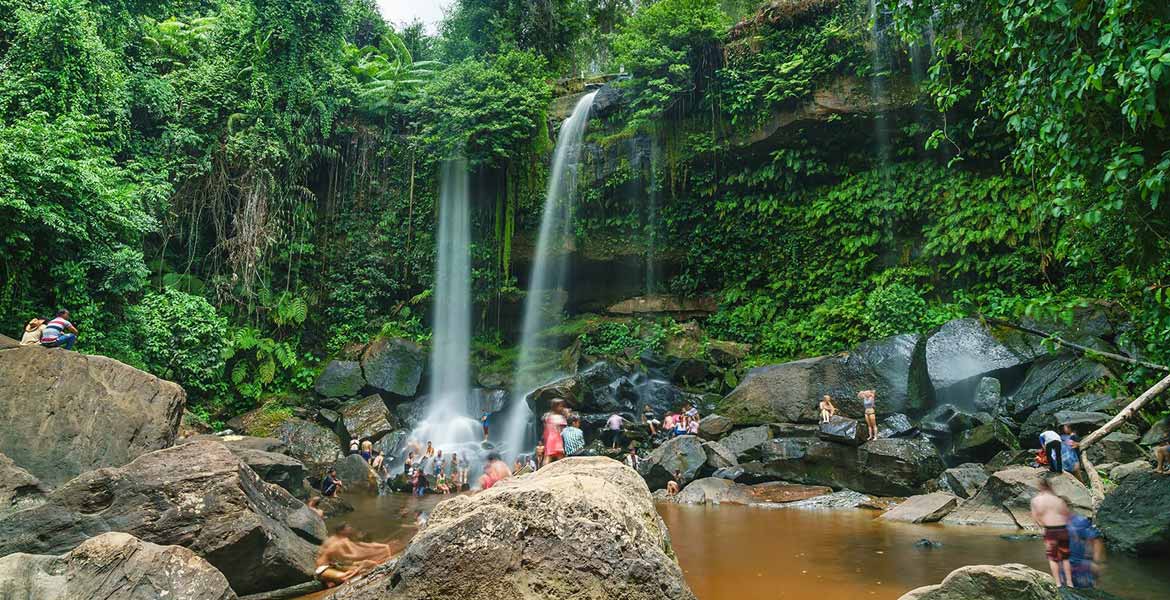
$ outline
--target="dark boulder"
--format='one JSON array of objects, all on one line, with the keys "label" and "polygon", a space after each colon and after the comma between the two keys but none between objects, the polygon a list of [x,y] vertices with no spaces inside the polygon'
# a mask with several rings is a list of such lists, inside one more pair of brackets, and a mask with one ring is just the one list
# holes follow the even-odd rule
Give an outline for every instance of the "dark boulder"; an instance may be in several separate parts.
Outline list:
[{"label": "dark boulder", "polygon": [[299,419],[294,418],[286,421],[279,426],[274,435],[287,446],[287,454],[304,465],[311,480],[320,480],[340,455],[340,443],[335,433],[319,425]]},{"label": "dark boulder", "polygon": [[999,372],[1022,369],[1047,352],[1038,341],[1013,330],[1002,328],[989,328],[974,317],[949,321],[926,340],[925,355],[927,371],[938,401],[944,403],[950,402],[966,406],[982,378],[995,375]]},{"label": "dark boulder", "polygon": [[376,441],[396,428],[397,422],[390,422],[393,417],[379,394],[372,394],[361,399],[353,401],[343,406],[339,412],[341,424],[348,439],[354,439]]},{"label": "dark boulder", "polygon": [[361,359],[361,369],[368,384],[376,389],[405,398],[412,397],[418,392],[418,388],[426,363],[426,354],[418,345],[411,341],[399,338],[379,338],[370,344],[363,353]]},{"label": "dark boulder", "polygon": [[379,567],[366,577],[339,589],[334,600],[449,598],[464,600],[496,600],[506,598],[573,598],[579,600],[694,600],[671,550],[670,536],[653,503],[648,489],[634,471],[611,459],[599,458],[565,458],[524,477],[513,478],[477,494],[458,496],[443,502],[432,511],[426,527],[419,532],[397,562]]},{"label": "dark boulder", "polygon": [[359,362],[347,360],[333,360],[328,362],[316,381],[313,388],[319,395],[330,398],[355,396],[365,387],[366,382]]},{"label": "dark boulder", "polygon": [[1127,476],[1121,481],[1116,489],[1107,495],[1098,510],[1096,523],[1111,547],[1129,553],[1135,553],[1145,556],[1162,556],[1170,554],[1170,477],[1156,475],[1150,472],[1138,472]]},{"label": "dark boulder", "polygon": [[1027,447],[1039,447],[1039,436],[1043,431],[1054,428],[1058,422],[1057,414],[1064,412],[1100,412],[1112,414],[1116,412],[1117,401],[1112,397],[1100,394],[1085,393],[1057,399],[1036,406],[1021,423],[1019,435],[1021,441]]},{"label": "dark boulder", "polygon": [[867,441],[869,431],[867,425],[857,420],[835,415],[827,422],[819,423],[818,438],[828,441],[855,446],[859,446]]},{"label": "dark boulder", "polygon": [[736,430],[721,439],[720,444],[728,450],[741,462],[746,462],[760,459],[764,453],[765,449],[772,437],[769,425],[760,425]]},{"label": "dark boulder", "polygon": [[1056,600],[1060,595],[1051,575],[1021,564],[1007,564],[996,566],[986,565],[966,566],[952,572],[939,584],[918,588],[903,595],[899,600]]},{"label": "dark boulder", "polygon": [[312,579],[316,546],[325,535],[325,524],[305,506],[278,486],[266,484],[224,445],[211,442],[196,442],[142,455],[124,467],[100,469],[83,474],[48,495],[42,505],[0,518],[0,555],[12,553],[59,554],[77,546],[95,532],[120,531],[159,545],[178,545],[190,549],[220,570],[238,593],[246,594],[278,588]]},{"label": "dark boulder", "polygon": [[707,455],[701,439],[691,434],[673,438],[657,448],[639,465],[639,470],[651,490],[664,488],[667,482],[675,479],[674,473],[679,472],[682,480],[677,483],[682,486],[699,476],[707,461]]},{"label": "dark boulder", "polygon": [[744,479],[755,482],[781,480],[816,485],[826,485],[838,489],[850,489],[883,496],[905,496],[921,493],[925,485],[938,477],[945,467],[935,447],[924,437],[880,439],[854,447],[813,438],[775,438],[768,444],[763,460],[740,464],[745,470]]},{"label": "dark boulder", "polygon": [[924,346],[920,336],[907,334],[861,344],[852,352],[760,367],[751,370],[734,390],[721,403],[719,412],[740,424],[762,424],[774,422],[815,423],[819,421],[817,406],[824,394],[831,394],[844,416],[859,418],[864,417],[864,410],[856,395],[859,390],[874,389],[877,393],[879,415],[895,413],[921,414],[930,404],[926,373],[921,359]]},{"label": "dark boulder", "polygon": [[605,118],[617,112],[625,103],[624,94],[622,88],[617,87],[611,83],[607,83],[598,89],[594,98],[590,113],[591,117]]},{"label": "dark boulder", "polygon": [[701,437],[711,440],[717,440],[730,433],[734,425],[734,421],[729,418],[716,414],[711,414],[701,418],[698,432]]},{"label": "dark boulder", "polygon": [[1138,443],[1139,437],[1133,434],[1116,431],[1104,437],[1085,451],[1090,460],[1096,464],[1113,463],[1123,464],[1146,458],[1147,454]]},{"label": "dark boulder", "polygon": [[33,346],[0,350],[0,443],[0,452],[49,486],[59,485],[86,471],[99,468],[124,465],[142,454],[172,445],[176,438],[185,403],[185,393],[179,386],[109,358],[75,352]]},{"label": "dark boulder", "polygon": [[200,435],[185,440],[181,443],[213,442],[223,444],[254,471],[265,482],[280,486],[298,499],[307,500],[311,490],[304,484],[308,474],[303,464],[282,452],[288,448],[278,439],[230,435],[226,436]]},{"label": "dark boulder", "polygon": [[237,598],[225,577],[214,566],[185,548],[173,545],[163,546],[145,542],[125,533],[109,532],[90,538],[62,556],[23,554],[13,554],[0,559],[0,597],[25,600],[107,599],[124,598],[142,599],[171,598],[178,600],[233,600]]},{"label": "dark boulder", "polygon": [[895,413],[879,421],[878,426],[878,437],[882,438],[901,437],[913,436],[918,430],[906,415],[899,413]]},{"label": "dark boulder", "polygon": [[1080,391],[1087,385],[1110,375],[1108,369],[1101,364],[1071,353],[1062,353],[1041,357],[1029,368],[1022,382],[1012,395],[1011,400],[1013,414],[1021,420],[1026,417],[1039,406],[1070,396]]},{"label": "dark boulder", "polygon": [[980,379],[975,391],[974,404],[974,408],[976,412],[984,412],[997,415],[1002,407],[1003,401],[1000,380],[993,377],[984,377]]},{"label": "dark boulder", "polygon": [[1020,444],[1009,428],[1002,422],[997,419],[990,422],[964,431],[955,437],[952,449],[952,454],[957,460],[965,462],[984,462],[988,461],[1001,451],[1014,451],[1020,449]]},{"label": "dark boulder", "polygon": [[0,454],[0,518],[12,512],[40,505],[49,491],[37,478],[15,464],[5,454]]},{"label": "dark boulder", "polygon": [[707,459],[703,471],[708,471],[713,472],[732,467],[739,465],[738,464],[737,456],[719,442],[715,441],[707,441],[702,444],[705,451]]},{"label": "dark boulder", "polygon": [[377,476],[360,454],[351,454],[338,460],[334,466],[337,472],[338,477],[346,488],[352,490],[363,490],[367,492],[376,492],[379,484]]},{"label": "dark boulder", "polygon": [[949,491],[961,499],[967,499],[975,496],[986,483],[989,477],[982,465],[971,463],[947,469],[941,477],[941,488]]},{"label": "dark boulder", "polygon": [[1151,446],[1162,442],[1170,437],[1170,417],[1161,420],[1153,424],[1143,435],[1140,441],[1141,445]]}]

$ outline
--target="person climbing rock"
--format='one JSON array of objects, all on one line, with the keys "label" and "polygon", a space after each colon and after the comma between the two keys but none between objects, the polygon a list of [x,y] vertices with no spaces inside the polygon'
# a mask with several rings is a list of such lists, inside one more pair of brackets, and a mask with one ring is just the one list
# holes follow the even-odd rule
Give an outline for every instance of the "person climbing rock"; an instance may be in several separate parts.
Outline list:
[{"label": "person climbing rock", "polygon": [[620,414],[614,413],[607,420],[606,427],[606,431],[611,449],[615,449],[620,445],[622,438],[622,433],[623,419]]},{"label": "person climbing rock", "polygon": [[1048,466],[1051,473],[1061,473],[1063,470],[1062,453],[1062,443],[1061,436],[1053,430],[1046,430],[1040,434],[1040,441],[1048,462]]},{"label": "person climbing rock", "polygon": [[40,339],[40,344],[44,347],[50,348],[61,347],[71,351],[80,331],[68,320],[70,315],[68,310],[62,309],[57,312],[55,317],[46,324]]},{"label": "person climbing rock", "polygon": [[1054,580],[1062,587],[1073,581],[1070,560],[1070,539],[1068,527],[1071,512],[1065,500],[1055,494],[1048,475],[1039,481],[1039,492],[1031,501],[1031,514],[1036,523],[1043,528],[1046,553]]}]

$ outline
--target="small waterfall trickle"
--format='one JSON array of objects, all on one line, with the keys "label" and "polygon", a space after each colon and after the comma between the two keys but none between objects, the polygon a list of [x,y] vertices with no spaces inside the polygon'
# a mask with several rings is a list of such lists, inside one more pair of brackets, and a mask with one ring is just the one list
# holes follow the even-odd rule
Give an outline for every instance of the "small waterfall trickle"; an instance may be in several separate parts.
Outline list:
[{"label": "small waterfall trickle", "polygon": [[661,220],[659,212],[660,198],[660,193],[658,177],[659,149],[657,138],[652,138],[651,143],[651,148],[648,160],[648,181],[646,186],[645,221],[646,225],[645,229],[646,241],[644,295],[658,294],[661,283],[661,275],[659,271],[658,251]]},{"label": "small waterfall trickle", "polygon": [[880,169],[885,170],[892,164],[891,131],[893,118],[885,112],[889,106],[889,80],[893,67],[890,42],[887,38],[887,33],[890,27],[892,16],[881,8],[876,0],[869,0],[869,11],[871,21],[872,65],[871,84],[877,161]]},{"label": "small waterfall trickle", "polygon": [[470,383],[471,290],[470,247],[471,240],[469,178],[466,160],[458,159],[444,162],[441,172],[437,262],[433,306],[433,331],[430,360],[431,374],[425,417],[411,434],[411,441],[421,445],[431,442],[449,456],[453,451],[475,463],[482,437],[478,416],[479,407],[473,405]]},{"label": "small waterfall trickle", "polygon": [[533,437],[530,432],[533,416],[526,400],[527,395],[557,370],[549,364],[549,349],[541,340],[541,334],[560,319],[567,297],[568,247],[571,243],[572,225],[571,217],[577,182],[577,169],[581,154],[585,129],[596,91],[581,98],[570,116],[562,125],[557,138],[535,254],[524,308],[521,341],[515,376],[505,416],[500,440],[507,452],[515,456],[528,448]]}]

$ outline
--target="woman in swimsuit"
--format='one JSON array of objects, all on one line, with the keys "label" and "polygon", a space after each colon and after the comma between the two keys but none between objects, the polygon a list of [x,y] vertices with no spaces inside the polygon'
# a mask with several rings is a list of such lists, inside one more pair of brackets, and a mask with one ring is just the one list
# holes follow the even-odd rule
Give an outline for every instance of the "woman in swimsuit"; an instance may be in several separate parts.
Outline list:
[{"label": "woman in swimsuit", "polygon": [[873,390],[865,390],[858,393],[858,398],[862,400],[865,414],[865,418],[869,433],[867,441],[872,441],[877,439],[878,435],[878,430],[876,420],[876,392]]},{"label": "woman in swimsuit", "polygon": [[822,423],[828,423],[836,413],[836,409],[832,402],[830,395],[824,395],[819,405],[821,420]]}]

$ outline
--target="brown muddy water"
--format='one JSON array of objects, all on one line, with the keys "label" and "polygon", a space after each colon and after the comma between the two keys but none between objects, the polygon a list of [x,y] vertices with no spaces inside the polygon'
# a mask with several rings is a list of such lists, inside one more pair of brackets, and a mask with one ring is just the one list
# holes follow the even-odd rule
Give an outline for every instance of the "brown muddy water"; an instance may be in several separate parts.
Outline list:
[{"label": "brown muddy water", "polygon": [[[878,512],[865,510],[764,509],[732,505],[692,506],[661,504],[657,507],[668,527],[674,548],[687,581],[699,600],[894,600],[915,587],[937,583],[953,570],[964,565],[1022,563],[1048,572],[1040,540],[1010,541],[1001,538],[1003,529],[891,523],[875,520]],[[366,534],[367,539],[404,546],[414,534],[416,511],[428,511],[447,496],[413,497],[395,494],[377,497],[348,495],[356,511],[329,520],[329,527],[345,521]],[[1110,556],[1100,587],[1126,600],[1164,600],[1170,597],[1170,560],[1142,560],[1125,556]],[[920,549],[913,545],[923,537],[943,544],[937,549]],[[311,598],[328,597],[327,592]]]}]

